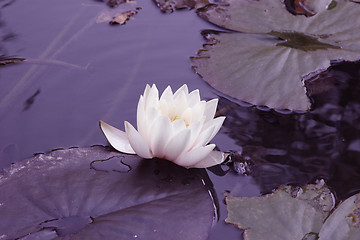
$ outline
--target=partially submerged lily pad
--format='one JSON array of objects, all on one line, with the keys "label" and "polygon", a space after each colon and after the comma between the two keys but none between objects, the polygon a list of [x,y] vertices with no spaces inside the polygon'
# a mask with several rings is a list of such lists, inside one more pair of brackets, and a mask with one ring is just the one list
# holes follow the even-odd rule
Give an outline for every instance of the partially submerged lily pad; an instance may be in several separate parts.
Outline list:
[{"label": "partially submerged lily pad", "polygon": [[311,16],[315,15],[318,11],[324,8],[328,3],[327,1],[311,0],[285,0],[284,2],[286,6],[287,10],[295,15],[304,15],[308,17]]},{"label": "partially submerged lily pad", "polygon": [[274,193],[260,197],[253,197],[251,198],[226,196],[226,201],[229,214],[225,221],[238,227],[245,230],[244,235],[244,240],[269,240],[274,239],[313,240],[354,240],[359,239],[360,233],[360,192],[341,203],[333,210],[333,196],[322,180],[316,184],[309,185],[299,188],[293,188],[289,186],[282,186]]},{"label": "partially submerged lily pad", "polygon": [[[283,184],[296,184],[301,186],[320,178],[324,178],[339,200],[347,198],[350,194],[359,190],[360,175],[358,170],[360,165],[360,117],[360,98],[358,93],[360,89],[360,62],[350,63],[333,64],[328,70],[310,81],[306,81],[309,93],[314,102],[314,110],[304,114],[285,114],[261,107],[248,107],[240,106],[224,98],[220,98],[219,105],[220,112],[226,110],[227,117],[223,129],[236,143],[238,147],[231,149],[240,153],[239,163],[234,163],[232,167],[238,173],[242,172],[238,165],[246,163],[253,166],[250,174],[260,186],[262,194],[271,193],[273,189]],[[219,148],[226,149],[225,145],[219,144]]]},{"label": "partially submerged lily pad", "polygon": [[[281,1],[266,1],[226,0],[225,3],[213,4],[199,10],[198,14],[205,19],[219,26],[235,31],[230,33],[218,32],[204,32],[205,37],[208,41],[204,48],[198,52],[198,56],[192,57],[191,60],[193,67],[198,74],[214,88],[230,96],[255,105],[263,105],[273,108],[305,111],[310,109],[310,104],[303,82],[311,73],[322,71],[328,68],[331,60],[339,60],[354,61],[360,59],[360,17],[360,6],[354,2],[340,1],[335,7],[328,9],[323,6],[329,1],[323,0],[316,8],[318,13],[314,17],[296,16],[289,13]],[[351,24],[348,23],[351,18]]]},{"label": "partially submerged lily pad", "polygon": [[210,2],[209,0],[154,0],[162,12],[172,12],[178,9],[188,9],[201,8],[211,3]]},{"label": "partially submerged lily pad", "polygon": [[309,237],[313,233],[319,233],[323,222],[333,206],[333,197],[331,193],[324,183],[324,181],[320,181],[316,184],[307,186],[300,188],[294,188],[290,186],[281,186],[275,193],[259,197],[235,197],[228,195],[225,197],[229,214],[225,221],[238,227],[245,230],[244,235],[244,240],[269,240],[288,239],[301,240],[305,236]]},{"label": "partially submerged lily pad", "polygon": [[326,220],[319,234],[319,240],[325,240],[329,239],[334,240],[355,240],[359,239],[360,233],[360,193],[359,193],[347,199],[340,204],[336,209]]},{"label": "partially submerged lily pad", "polygon": [[124,25],[127,21],[131,19],[132,16],[138,14],[139,10],[141,10],[136,1],[122,0],[113,0],[115,1],[109,0],[111,1],[106,1],[107,3],[111,8],[110,10],[105,10],[101,12],[98,16],[96,21],[97,23],[108,22],[113,25],[115,24]]},{"label": "partially submerged lily pad", "polygon": [[5,65],[13,64],[25,61],[27,59],[23,58],[9,57],[1,57],[1,54],[0,56],[0,66]]},{"label": "partially submerged lily pad", "polygon": [[139,9],[137,8],[136,10],[132,10],[126,11],[120,14],[118,14],[112,18],[112,20],[108,23],[113,24],[118,24],[122,25],[126,23],[130,18],[132,16],[136,14],[137,14]]},{"label": "partially submerged lily pad", "polygon": [[[77,148],[65,150],[59,150],[46,154],[40,154],[30,159],[15,164],[0,175],[0,225],[1,239],[102,239],[173,239],[206,239],[214,218],[214,207],[207,190],[197,175],[190,171],[175,165],[167,161],[157,160],[144,160],[135,156],[130,156],[111,151],[103,147],[97,146],[89,148]],[[112,171],[110,166],[112,164],[116,167]]]}]

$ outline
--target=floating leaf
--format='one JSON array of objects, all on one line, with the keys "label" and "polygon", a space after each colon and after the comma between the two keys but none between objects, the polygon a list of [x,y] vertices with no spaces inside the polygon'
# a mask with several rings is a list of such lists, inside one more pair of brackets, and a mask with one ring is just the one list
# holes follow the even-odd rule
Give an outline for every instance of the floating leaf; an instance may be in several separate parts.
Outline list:
[{"label": "floating leaf", "polygon": [[[314,17],[296,16],[288,13],[281,1],[267,1],[225,0],[226,4],[222,3],[210,5],[200,10],[199,15],[205,19],[219,26],[239,32],[223,33],[205,33],[208,43],[198,52],[198,56],[191,58],[193,67],[198,74],[214,88],[232,97],[257,105],[264,105],[272,108],[287,109],[305,111],[310,109],[310,102],[307,96],[303,81],[310,73],[325,70],[330,66],[330,60],[340,60],[354,61],[360,59],[360,17],[360,6],[356,3],[341,1],[333,8],[320,10]],[[348,24],[349,19],[353,19],[352,24]],[[324,0],[321,5],[328,2]]]},{"label": "floating leaf", "polygon": [[[242,172],[238,165],[246,163],[254,166],[250,174],[259,185],[263,194],[270,193],[274,189],[283,184],[293,184],[304,185],[318,178],[325,178],[339,200],[346,198],[349,194],[359,190],[360,176],[358,169],[360,165],[360,117],[360,80],[360,71],[360,62],[350,63],[333,64],[328,70],[310,81],[306,81],[309,93],[314,102],[314,110],[303,114],[284,114],[262,107],[242,107],[224,98],[220,98],[219,105],[220,111],[227,116],[223,129],[234,141],[238,147],[232,150],[240,151],[240,156],[235,156],[239,163],[234,162],[233,169],[238,172]],[[220,149],[225,147],[219,145]]]},{"label": "floating leaf", "polygon": [[112,7],[116,7],[125,3],[134,2],[130,0],[99,0],[105,2],[106,2],[106,3],[108,6],[114,8]]},{"label": "floating leaf", "polygon": [[96,21],[97,23],[108,22],[111,24],[117,24],[124,25],[127,21],[131,19],[131,16],[136,15],[141,8],[139,7],[135,7],[137,6],[137,2],[135,1],[121,0],[109,0],[111,1],[106,1],[109,6],[113,8],[111,9],[102,11],[98,16]]},{"label": "floating leaf", "polygon": [[290,186],[283,186],[277,189],[275,193],[259,197],[234,197],[229,195],[225,198],[229,214],[225,221],[238,227],[245,230],[244,235],[244,240],[264,240],[293,239],[295,240],[308,239],[315,233],[319,232],[324,220],[333,206],[333,198],[331,193],[322,180],[316,184],[307,186],[300,188],[294,188]]},{"label": "floating leaf", "polygon": [[212,201],[201,181],[193,172],[177,166],[167,161],[157,160],[144,160],[134,156],[129,156],[110,151],[103,147],[98,146],[90,148],[79,148],[55,151],[48,154],[41,154],[27,160],[15,164],[0,175],[0,233],[0,239],[75,239],[123,239],[206,239],[212,224],[214,215],[214,210]]},{"label": "floating leaf", "polygon": [[209,4],[210,4],[209,0],[154,0],[161,11],[166,12],[172,12],[178,9],[182,9],[186,8],[190,9],[199,8],[203,7]]},{"label": "floating leaf", "polygon": [[329,217],[325,222],[319,234],[319,240],[329,240],[327,239],[336,240],[358,240],[360,235],[360,193],[359,193],[343,201]]},{"label": "floating leaf", "polygon": [[122,25],[126,23],[130,18],[132,16],[136,14],[137,14],[139,9],[135,10],[130,10],[117,15],[114,17],[112,19],[109,23],[112,24],[118,24]]},{"label": "floating leaf", "polygon": [[0,66],[2,65],[6,65],[13,64],[25,61],[27,59],[23,58],[11,58],[1,57],[0,55]]},{"label": "floating leaf", "polygon": [[245,230],[244,237],[245,240],[282,239],[307,240],[355,240],[359,239],[360,233],[360,193],[357,194],[347,199],[341,203],[330,213],[333,204],[332,195],[322,180],[315,185],[310,185],[300,188],[293,188],[289,186],[281,186],[275,193],[260,197],[251,198],[226,196],[226,200],[229,216],[225,221],[238,227]]},{"label": "floating leaf", "polygon": [[329,3],[329,1],[309,0],[285,0],[285,4],[288,11],[296,15],[304,15],[308,17],[311,16],[315,15],[318,11],[324,9]]}]

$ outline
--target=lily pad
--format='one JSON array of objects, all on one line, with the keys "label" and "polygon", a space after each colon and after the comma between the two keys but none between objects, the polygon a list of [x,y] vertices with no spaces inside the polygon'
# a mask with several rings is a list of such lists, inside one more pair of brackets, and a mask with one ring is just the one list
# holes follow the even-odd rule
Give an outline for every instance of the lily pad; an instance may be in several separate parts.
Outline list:
[{"label": "lily pad", "polygon": [[[323,1],[315,7],[319,13],[312,17],[296,16],[289,13],[281,1],[270,1],[226,0],[225,3],[213,4],[199,10],[199,15],[212,23],[237,32],[203,32],[208,41],[196,56],[191,58],[194,70],[207,82],[216,89],[230,96],[255,105],[263,105],[273,108],[305,111],[310,109],[310,101],[307,96],[303,81],[314,73],[322,71],[328,68],[331,60],[339,60],[354,61],[360,59],[360,17],[360,6],[356,3],[345,1],[339,1],[336,6],[328,9],[323,7],[328,1]],[[350,18],[353,24],[347,24]]]},{"label": "lily pad", "polygon": [[325,7],[329,4],[328,1],[310,0],[285,0],[284,2],[288,11],[295,15],[304,15],[308,17],[311,16],[315,15],[317,12]]},{"label": "lily pad", "polygon": [[314,185],[307,185],[301,188],[293,188],[289,186],[281,186],[275,193],[259,197],[255,197],[251,198],[226,196],[226,202],[229,213],[228,217],[225,221],[238,227],[245,230],[244,235],[244,240],[283,239],[306,240],[318,239],[321,240],[354,240],[359,239],[360,233],[360,193],[353,196],[340,203],[336,208],[332,210],[333,203],[333,196],[322,180]]},{"label": "lily pad", "polygon": [[214,215],[213,203],[206,188],[199,177],[193,172],[177,166],[167,161],[157,160],[144,160],[138,157],[121,154],[100,146],[88,148],[76,148],[64,150],[57,150],[47,154],[40,154],[34,157],[15,164],[0,175],[0,239],[91,239],[158,239],[206,239],[213,223]]},{"label": "lily pad", "polygon": [[275,193],[259,197],[235,197],[228,195],[225,197],[229,214],[225,221],[238,227],[245,230],[244,235],[244,240],[262,240],[295,239],[293,240],[309,239],[320,231],[323,222],[332,208],[334,203],[332,194],[326,186],[323,179],[316,184],[307,186],[300,188],[294,188],[290,186],[281,186]]},{"label": "lily pad", "polygon": [[[224,124],[223,131],[235,141],[237,146],[231,149],[238,152],[241,156],[235,156],[235,161],[232,168],[238,173],[242,173],[241,164],[247,164],[252,166],[250,174],[260,186],[262,194],[271,193],[274,189],[283,184],[296,184],[301,186],[320,178],[326,179],[327,184],[335,194],[338,200],[343,200],[353,193],[359,190],[360,175],[358,170],[360,165],[360,109],[360,97],[358,93],[360,89],[360,71],[360,62],[350,63],[333,64],[328,70],[316,78],[306,82],[310,95],[314,102],[314,110],[303,114],[282,114],[276,111],[260,107],[242,107],[224,98],[219,99],[219,109],[227,118]],[[225,145],[218,144],[221,149],[226,149]]]},{"label": "lily pad", "polygon": [[319,240],[325,240],[329,239],[336,240],[355,240],[359,239],[360,233],[360,193],[359,193],[347,199],[339,205],[333,213],[327,219],[324,224],[319,234]]},{"label": "lily pad", "polygon": [[209,0],[154,0],[162,12],[172,12],[178,9],[188,9],[201,8],[211,3],[210,2]]},{"label": "lily pad", "polygon": [[1,54],[0,56],[0,66],[5,65],[13,64],[25,61],[27,59],[23,58],[11,58],[1,57]]},{"label": "lily pad", "polygon": [[128,21],[141,10],[141,7],[138,7],[138,5],[136,1],[124,0],[110,0],[108,1],[104,1],[108,4],[107,5],[111,7],[111,9],[102,11],[98,16],[96,20],[97,23],[108,22],[113,25],[124,25]]}]

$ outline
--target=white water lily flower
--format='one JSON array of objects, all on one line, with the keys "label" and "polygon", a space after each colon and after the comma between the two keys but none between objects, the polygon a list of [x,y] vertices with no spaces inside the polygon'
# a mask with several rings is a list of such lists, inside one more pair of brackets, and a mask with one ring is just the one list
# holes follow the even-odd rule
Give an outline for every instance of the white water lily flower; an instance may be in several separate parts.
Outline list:
[{"label": "white water lily flower", "polygon": [[137,109],[137,131],[129,122],[125,121],[125,132],[115,128],[100,120],[100,126],[109,143],[117,150],[124,153],[136,154],[144,158],[153,158],[155,157],[169,160],[181,166],[188,168],[206,168],[221,163],[224,159],[224,153],[218,151],[214,151],[215,144],[208,144],[213,137],[217,134],[226,117],[214,117],[219,99],[213,99],[207,102],[200,100],[199,90],[195,90],[189,93],[186,83],[173,94],[172,90],[170,86],[166,88],[160,98],[158,90],[154,83],[151,88],[148,84],[145,89],[144,94],[140,96]]}]

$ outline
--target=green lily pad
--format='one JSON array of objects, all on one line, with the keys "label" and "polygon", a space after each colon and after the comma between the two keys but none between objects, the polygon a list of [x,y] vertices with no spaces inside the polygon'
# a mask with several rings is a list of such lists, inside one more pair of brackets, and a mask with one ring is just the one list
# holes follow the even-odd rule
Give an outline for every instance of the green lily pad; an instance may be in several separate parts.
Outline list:
[{"label": "green lily pad", "polygon": [[[296,16],[289,13],[280,1],[267,1],[225,0],[226,4],[222,3],[210,5],[198,11],[199,15],[212,23],[237,32],[205,32],[205,36],[208,41],[195,57],[190,58],[194,69],[207,82],[216,89],[234,98],[256,105],[264,105],[272,108],[305,111],[310,109],[310,101],[307,96],[303,81],[315,73],[328,69],[331,60],[354,61],[360,59],[360,17],[360,7],[357,3],[343,1],[338,2],[336,6],[328,9],[324,8],[325,0],[314,7],[318,12],[314,17]],[[350,18],[352,24],[348,24]]]},{"label": "green lily pad", "polygon": [[320,230],[325,219],[332,208],[334,203],[332,194],[322,180],[316,184],[307,186],[300,188],[294,188],[290,186],[282,186],[274,193],[260,197],[235,197],[228,195],[225,197],[228,211],[228,216],[225,221],[238,227],[245,230],[244,235],[244,240],[268,240],[291,239],[295,240],[310,239],[315,236]]}]

